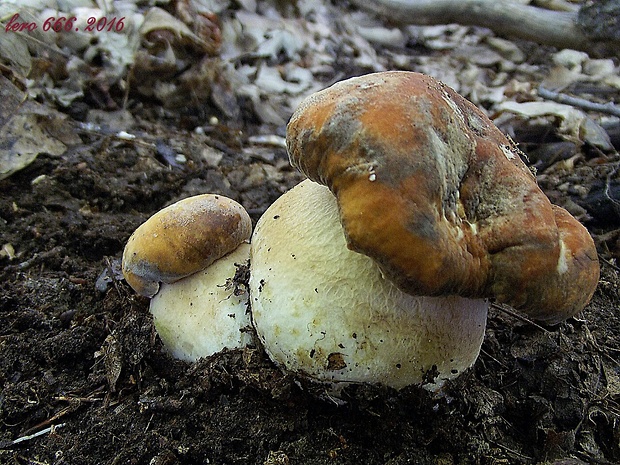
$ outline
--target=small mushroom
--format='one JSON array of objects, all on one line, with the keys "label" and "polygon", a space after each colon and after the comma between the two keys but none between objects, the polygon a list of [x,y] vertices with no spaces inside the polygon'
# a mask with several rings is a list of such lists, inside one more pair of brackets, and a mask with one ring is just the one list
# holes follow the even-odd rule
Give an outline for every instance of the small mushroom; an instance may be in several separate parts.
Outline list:
[{"label": "small mushroom", "polygon": [[336,197],[348,247],[375,260],[384,274],[402,290],[413,295],[457,295],[475,298],[491,297],[523,311],[533,318],[550,324],[557,323],[581,311],[593,295],[599,276],[599,265],[595,246],[586,229],[566,211],[550,203],[521,159],[521,152],[483,113],[449,87],[428,76],[410,72],[382,72],[342,81],[307,98],[298,108],[288,124],[287,141],[291,162],[309,178],[327,186]]},{"label": "small mushroom", "polygon": [[205,194],[184,199],[161,210],[136,229],[130,238],[123,253],[122,268],[127,282],[141,295],[152,297],[150,307],[156,329],[168,351],[177,358],[189,361],[214,354],[225,348],[244,347],[252,340],[245,330],[251,323],[247,308],[248,293],[243,286],[238,286],[234,280],[238,267],[246,264],[249,259],[249,240],[251,233],[251,221],[245,209],[235,201],[219,195]]},{"label": "small mushroom", "polygon": [[339,389],[350,383],[382,384],[398,389],[414,384],[424,384],[427,389],[436,390],[447,380],[456,377],[475,362],[483,340],[489,303],[483,299],[470,299],[457,296],[435,297],[413,296],[403,292],[383,276],[378,266],[371,258],[348,249],[340,221],[336,197],[325,187],[307,179],[283,195],[270,206],[258,222],[252,240],[250,291],[253,320],[258,335],[271,359],[284,369],[304,378],[325,383],[330,394],[337,396]]}]

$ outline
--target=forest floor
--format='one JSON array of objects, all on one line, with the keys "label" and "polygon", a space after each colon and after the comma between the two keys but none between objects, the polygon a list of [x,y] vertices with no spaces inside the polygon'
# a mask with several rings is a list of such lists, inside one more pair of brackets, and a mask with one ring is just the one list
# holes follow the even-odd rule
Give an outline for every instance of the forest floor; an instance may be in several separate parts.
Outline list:
[{"label": "forest floor", "polygon": [[[610,193],[609,176],[600,176],[600,166],[617,167],[617,153],[574,143],[571,155],[548,161],[539,149],[566,142],[556,135],[534,136],[531,128],[517,127],[511,135],[521,146],[538,166],[539,182],[552,199],[582,212],[603,257],[601,280],[592,301],[580,315],[554,327],[541,327],[493,307],[481,353],[475,365],[437,396],[415,386],[398,392],[368,385],[349,389],[344,406],[317,399],[275,367],[259,347],[225,352],[193,364],[173,360],[163,349],[148,311],[148,300],[135,295],[119,274],[120,256],[130,233],[154,212],[180,198],[204,192],[220,193],[243,203],[255,221],[276,198],[303,178],[288,163],[287,153],[280,143],[284,126],[265,121],[243,98],[232,118],[217,98],[194,107],[165,109],[153,98],[127,93],[119,87],[93,86],[59,113],[46,98],[31,99],[38,123],[67,147],[58,153],[43,153],[0,182],[0,464],[318,464],[607,464],[620,462],[620,272],[616,265],[618,220],[602,221],[589,206],[563,194]],[[13,72],[0,72],[3,125],[8,115],[9,96],[25,91]],[[331,79],[370,71],[347,60]],[[530,63],[544,61],[542,53],[522,43]],[[416,45],[416,53],[445,54]],[[594,207],[612,208],[600,198]]]}]

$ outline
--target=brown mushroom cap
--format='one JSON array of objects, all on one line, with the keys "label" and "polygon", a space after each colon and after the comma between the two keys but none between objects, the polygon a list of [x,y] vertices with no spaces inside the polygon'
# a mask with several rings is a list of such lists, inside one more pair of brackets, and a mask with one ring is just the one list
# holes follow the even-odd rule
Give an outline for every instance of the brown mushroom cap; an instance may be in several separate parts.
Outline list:
[{"label": "brown mushroom cap", "polygon": [[589,301],[598,282],[599,268],[595,246],[586,229],[563,209],[553,206],[537,185],[534,177],[520,158],[520,151],[483,113],[449,87],[428,76],[410,72],[386,72],[372,74],[340,82],[307,98],[293,115],[287,129],[287,141],[291,163],[311,179],[327,186],[336,195],[349,248],[373,258],[388,277],[403,291],[416,295],[459,295],[467,297],[494,297],[543,321],[555,323],[579,312]]},{"label": "brown mushroom cap", "polygon": [[251,219],[243,207],[235,201],[220,195],[206,194],[187,198],[169,206],[156,213],[134,231],[127,243],[123,255],[122,266],[125,279],[137,293],[151,297],[158,291],[160,282],[171,283],[203,269],[234,250],[251,236]]}]

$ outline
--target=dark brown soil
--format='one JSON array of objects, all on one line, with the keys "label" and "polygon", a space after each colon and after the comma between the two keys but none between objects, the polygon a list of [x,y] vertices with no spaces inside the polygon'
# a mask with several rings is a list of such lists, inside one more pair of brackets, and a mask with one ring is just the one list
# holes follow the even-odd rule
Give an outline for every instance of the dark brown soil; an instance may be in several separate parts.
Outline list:
[{"label": "dark brown soil", "polygon": [[[284,149],[270,149],[273,158],[244,155],[240,144],[252,130],[249,126],[238,132],[223,126],[204,136],[186,129],[182,118],[135,109],[135,122],[126,129],[150,141],[161,140],[188,159],[175,167],[154,147],[96,132],[78,131],[82,142],[59,157],[40,155],[30,166],[0,182],[0,245],[11,244],[17,255],[0,257],[0,463],[13,464],[447,464],[620,463],[620,273],[605,262],[600,283],[593,300],[580,317],[553,328],[538,327],[494,308],[481,355],[474,368],[446,388],[441,397],[413,387],[400,392],[371,387],[352,388],[347,405],[318,400],[273,366],[259,348],[223,353],[193,365],[175,361],[163,352],[148,313],[148,301],[137,297],[117,273],[124,244],[132,231],[151,214],[176,199],[201,192],[218,192],[239,200],[257,218],[272,201],[301,178],[288,167]],[[206,162],[199,150],[209,145],[225,151],[219,163]],[[609,248],[602,251],[607,258],[614,258]],[[610,232],[600,227],[597,236]]]}]

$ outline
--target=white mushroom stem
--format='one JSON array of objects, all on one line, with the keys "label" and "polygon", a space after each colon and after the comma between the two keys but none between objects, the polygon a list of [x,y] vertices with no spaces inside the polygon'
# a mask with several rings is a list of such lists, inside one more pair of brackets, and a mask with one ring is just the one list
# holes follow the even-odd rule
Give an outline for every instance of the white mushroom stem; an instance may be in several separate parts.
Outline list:
[{"label": "white mushroom stem", "polygon": [[249,244],[242,244],[233,252],[218,260],[207,268],[190,276],[170,284],[163,283],[158,293],[151,299],[150,308],[156,329],[166,349],[176,358],[192,362],[219,352],[225,348],[231,349],[244,347],[251,343],[251,334],[245,331],[252,326],[247,306],[248,294],[245,288],[235,283],[233,279],[239,265],[246,265],[249,258],[250,248]]},{"label": "white mushroom stem", "polygon": [[449,379],[455,378],[475,362],[483,340],[488,306],[487,301],[462,298],[457,296],[435,297],[417,297],[403,293],[381,275],[379,268],[370,258],[347,249],[335,198],[327,188],[310,181],[304,181],[278,199],[259,220],[252,239],[250,291],[253,319],[257,333],[273,361],[287,370],[317,381],[332,383],[378,383],[399,389],[412,384],[425,384],[428,389],[436,389]]}]

